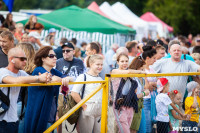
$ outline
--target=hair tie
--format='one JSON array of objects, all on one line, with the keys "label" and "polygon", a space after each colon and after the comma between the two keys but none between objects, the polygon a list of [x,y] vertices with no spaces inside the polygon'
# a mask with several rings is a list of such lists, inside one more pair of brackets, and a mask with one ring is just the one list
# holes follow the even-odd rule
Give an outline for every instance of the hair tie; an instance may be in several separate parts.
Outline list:
[{"label": "hair tie", "polygon": [[167,95],[168,95],[169,97],[170,93],[169,91]]},{"label": "hair tie", "polygon": [[176,94],[179,92],[176,90],[172,91]]}]

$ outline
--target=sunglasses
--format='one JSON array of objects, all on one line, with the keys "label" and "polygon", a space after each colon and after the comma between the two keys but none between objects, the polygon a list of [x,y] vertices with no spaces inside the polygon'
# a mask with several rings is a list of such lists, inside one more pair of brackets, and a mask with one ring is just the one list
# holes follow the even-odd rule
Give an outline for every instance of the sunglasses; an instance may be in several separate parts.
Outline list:
[{"label": "sunglasses", "polygon": [[19,57],[15,56],[14,58],[17,58],[21,60],[19,61],[27,61],[27,58],[25,57]]},{"label": "sunglasses", "polygon": [[62,50],[62,53],[66,53],[64,52],[69,53],[70,51],[74,51],[72,50]]},{"label": "sunglasses", "polygon": [[49,54],[48,56],[49,58],[53,58],[57,56],[54,54]]}]

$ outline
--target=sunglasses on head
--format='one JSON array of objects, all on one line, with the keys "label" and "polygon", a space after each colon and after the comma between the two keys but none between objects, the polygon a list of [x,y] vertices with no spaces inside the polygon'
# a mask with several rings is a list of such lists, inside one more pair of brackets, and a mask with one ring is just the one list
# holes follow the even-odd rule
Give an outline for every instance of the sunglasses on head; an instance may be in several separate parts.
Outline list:
[{"label": "sunglasses on head", "polygon": [[27,58],[25,57],[19,57],[15,56],[14,58],[17,58],[21,60],[19,61],[27,61]]},{"label": "sunglasses on head", "polygon": [[63,53],[66,53],[64,52],[69,53],[70,51],[74,51],[72,50],[62,50]]},{"label": "sunglasses on head", "polygon": [[49,54],[48,56],[49,58],[53,58],[57,56],[54,54]]}]

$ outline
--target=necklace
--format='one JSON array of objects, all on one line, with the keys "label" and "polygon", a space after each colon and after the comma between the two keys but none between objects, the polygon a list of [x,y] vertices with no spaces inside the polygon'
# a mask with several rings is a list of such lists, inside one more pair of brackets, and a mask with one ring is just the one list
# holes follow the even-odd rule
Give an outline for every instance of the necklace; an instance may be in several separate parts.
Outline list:
[{"label": "necklace", "polygon": [[86,74],[87,74],[94,77],[99,77],[99,75],[95,75],[89,74],[87,71]]}]

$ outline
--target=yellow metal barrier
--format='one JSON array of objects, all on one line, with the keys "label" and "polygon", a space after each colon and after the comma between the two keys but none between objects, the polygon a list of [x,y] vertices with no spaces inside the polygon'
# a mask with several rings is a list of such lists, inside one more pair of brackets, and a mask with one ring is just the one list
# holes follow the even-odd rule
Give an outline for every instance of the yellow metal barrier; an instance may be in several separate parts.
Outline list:
[{"label": "yellow metal barrier", "polygon": [[103,88],[101,87],[105,87],[105,83],[103,84],[98,87],[83,99],[75,106],[63,116],[50,127],[43,133],[49,133],[55,129],[57,127],[65,120],[77,110],[87,101],[93,96],[100,90]]},{"label": "yellow metal barrier", "polygon": [[[107,131],[107,118],[108,102],[109,86],[109,82],[110,78],[129,77],[155,77],[174,76],[185,76],[200,75],[200,72],[191,72],[187,73],[168,73],[150,74],[106,74],[105,81],[94,81],[76,82],[69,82],[69,84],[82,84],[97,83],[101,83],[103,84],[98,87],[90,94],[83,99],[75,106],[62,117],[57,121],[43,133],[48,133],[52,131],[57,127],[72,114],[77,110],[87,101],[98,92],[102,87],[103,89],[102,107],[101,126],[101,133],[106,133]],[[62,83],[32,83],[30,84],[0,84],[0,87],[10,87],[27,86],[47,86],[58,85],[62,85]]]}]

